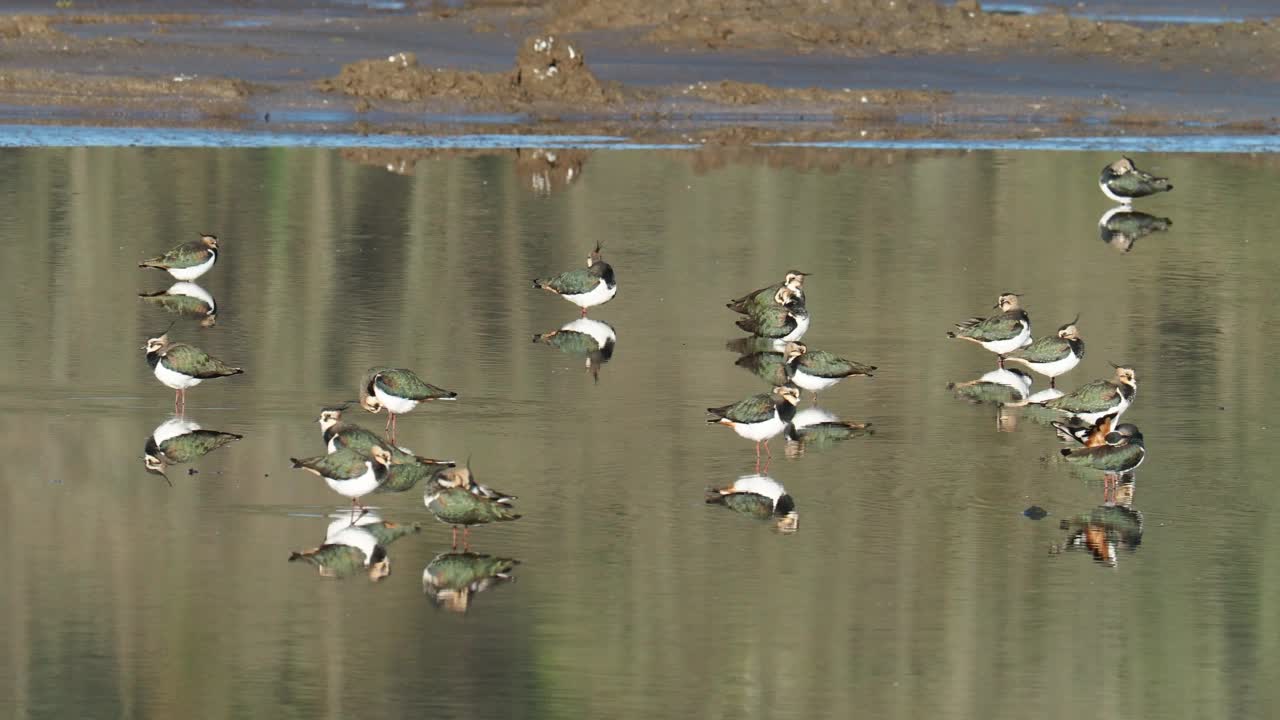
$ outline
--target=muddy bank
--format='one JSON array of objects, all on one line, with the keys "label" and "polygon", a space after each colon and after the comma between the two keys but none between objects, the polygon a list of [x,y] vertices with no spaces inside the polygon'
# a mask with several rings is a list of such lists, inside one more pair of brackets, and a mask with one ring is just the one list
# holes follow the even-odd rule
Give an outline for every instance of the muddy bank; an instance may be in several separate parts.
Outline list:
[{"label": "muddy bank", "polygon": [[579,110],[599,109],[618,104],[623,97],[620,87],[600,82],[587,65],[582,51],[567,41],[548,35],[527,38],[521,45],[513,68],[509,72],[491,73],[422,67],[413,52],[397,52],[384,59],[361,60],[344,66],[338,76],[318,82],[316,88],[325,92],[339,92],[365,100],[391,100],[401,102],[450,101],[474,110],[524,110],[561,106]]},{"label": "muddy bank", "polygon": [[964,0],[948,7],[928,0],[783,0],[763,4],[754,0],[682,0],[659,4],[634,3],[627,0],[560,0],[544,6],[546,28],[559,33],[628,29],[640,31],[644,43],[693,49],[777,49],[798,52],[822,51],[855,54],[918,54],[1026,51],[1120,56],[1126,61],[1138,60],[1175,63],[1238,62],[1253,58],[1260,63],[1250,71],[1267,74],[1280,58],[1280,24],[1261,20],[1216,25],[1190,24],[1145,28],[1118,22],[1104,22],[1072,16],[1061,11],[1026,16],[984,12],[977,0]]}]

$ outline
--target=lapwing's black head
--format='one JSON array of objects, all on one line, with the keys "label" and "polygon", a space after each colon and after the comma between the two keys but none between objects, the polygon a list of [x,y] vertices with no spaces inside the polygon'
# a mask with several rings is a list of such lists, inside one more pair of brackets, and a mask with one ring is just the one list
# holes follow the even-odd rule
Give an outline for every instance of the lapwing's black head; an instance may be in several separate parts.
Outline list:
[{"label": "lapwing's black head", "polygon": [[1105,440],[1108,445],[1119,445],[1136,440],[1140,442],[1143,438],[1142,434],[1135,424],[1128,423],[1124,423],[1115,427],[1111,432],[1106,435]]},{"label": "lapwing's black head", "polygon": [[389,450],[380,445],[373,445],[370,449],[371,458],[374,462],[385,466],[389,466],[391,462],[391,454]]},{"label": "lapwing's black head", "polygon": [[1077,325],[1079,317],[1078,314],[1075,319],[1059,328],[1057,335],[1059,338],[1069,340],[1078,340],[1080,336]]},{"label": "lapwing's black head", "polygon": [[994,307],[1004,312],[1015,310],[1020,308],[1020,294],[1009,292],[1005,292],[1000,295]]},{"label": "lapwing's black head", "polygon": [[322,431],[327,430],[340,422],[345,405],[341,406],[323,408],[318,419],[319,424]]},{"label": "lapwing's black head", "polygon": [[810,274],[796,270],[789,270],[785,276],[784,285],[790,288],[794,291],[802,291],[805,279]]},{"label": "lapwing's black head", "polygon": [[210,249],[216,250],[218,247],[218,240],[216,236],[208,233],[201,233],[201,240],[204,245]]},{"label": "lapwing's black head", "polygon": [[803,355],[807,352],[807,346],[800,342],[787,342],[784,348],[784,358],[788,363],[797,358]]},{"label": "lapwing's black head", "polygon": [[163,460],[158,456],[148,453],[143,456],[145,470],[150,474],[157,475],[165,479],[166,483],[172,486],[172,482],[164,471],[166,466]]},{"label": "lapwing's black head", "polygon": [[1130,386],[1136,389],[1136,373],[1133,368],[1111,363],[1115,371],[1114,377],[1116,382]]},{"label": "lapwing's black head", "polygon": [[800,400],[800,389],[794,385],[789,384],[773,388],[773,393],[793,406],[798,404]]}]

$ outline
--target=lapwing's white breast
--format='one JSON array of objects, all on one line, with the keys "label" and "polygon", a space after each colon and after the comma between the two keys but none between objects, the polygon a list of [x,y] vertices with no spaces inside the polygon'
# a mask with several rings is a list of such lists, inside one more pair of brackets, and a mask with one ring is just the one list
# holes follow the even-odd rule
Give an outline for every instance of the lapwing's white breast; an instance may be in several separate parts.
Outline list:
[{"label": "lapwing's white breast", "polygon": [[210,252],[208,259],[201,264],[185,268],[169,268],[168,271],[170,275],[176,279],[183,281],[190,281],[196,279],[204,274],[213,267],[217,257],[216,252]]},{"label": "lapwing's white breast", "polygon": [[615,296],[617,289],[617,284],[611,287],[602,278],[598,283],[595,288],[585,293],[573,294],[563,294],[562,297],[579,306],[585,308],[601,304],[611,299]]},{"label": "lapwing's white breast", "polygon": [[339,449],[336,441],[338,436],[335,434],[328,440],[327,445],[327,452],[331,454],[335,452]]},{"label": "lapwing's white breast", "polygon": [[803,389],[815,392],[828,388],[844,379],[845,378],[826,378],[808,374],[798,367],[792,377],[792,379],[795,384]]},{"label": "lapwing's white breast", "polygon": [[732,427],[738,435],[747,439],[759,442],[774,437],[784,430],[786,424],[779,417],[775,407],[773,416],[765,421],[756,423],[746,423],[736,422]]},{"label": "lapwing's white breast", "polygon": [[1114,421],[1118,422],[1120,417],[1130,404],[1130,401],[1121,394],[1119,402],[1106,409],[1097,412],[1081,413],[1075,415],[1088,424],[1093,424],[1103,417],[1110,416],[1114,416]]},{"label": "lapwing's white breast", "polygon": [[1073,353],[1069,353],[1064,358],[1046,363],[1039,363],[1025,362],[1025,364],[1033,370],[1048,377],[1056,377],[1074,368],[1079,363],[1080,358]]},{"label": "lapwing's white breast", "polygon": [[796,323],[796,328],[780,340],[783,342],[792,342],[800,340],[807,331],[810,324],[810,316],[806,313],[800,316],[792,316]]},{"label": "lapwing's white breast", "polygon": [[375,383],[374,388],[375,395],[384,408],[390,412],[397,415],[407,413],[413,410],[419,403],[419,401],[403,398],[387,394]]},{"label": "lapwing's white breast", "polygon": [[174,417],[157,426],[153,432],[153,440],[157,445],[161,445],[170,439],[190,433],[201,429],[199,424],[193,421],[184,418]]},{"label": "lapwing's white breast", "polygon": [[371,492],[380,485],[372,466],[371,461],[365,461],[366,472],[358,477],[347,480],[336,480],[329,478],[324,478],[330,488],[347,497],[358,498]]},{"label": "lapwing's white breast", "polygon": [[165,385],[173,389],[178,390],[185,389],[200,384],[203,380],[169,369],[166,365],[166,359],[162,357],[156,364],[153,371],[156,378]]},{"label": "lapwing's white breast", "polygon": [[1004,340],[991,341],[982,343],[982,346],[989,351],[1002,355],[1013,351],[1025,346],[1031,342],[1031,334],[1029,322],[1025,320],[1020,320],[1021,332],[1014,337]]}]

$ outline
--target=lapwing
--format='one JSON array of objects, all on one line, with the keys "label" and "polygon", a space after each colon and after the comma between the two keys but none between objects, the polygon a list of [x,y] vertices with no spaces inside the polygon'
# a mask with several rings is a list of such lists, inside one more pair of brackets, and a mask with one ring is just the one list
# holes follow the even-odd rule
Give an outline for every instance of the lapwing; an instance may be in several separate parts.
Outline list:
[{"label": "lapwing", "polygon": [[1165,217],[1160,217],[1133,210],[1129,205],[1121,205],[1108,210],[1099,218],[1098,225],[1100,238],[1103,242],[1124,253],[1128,253],[1138,239],[1153,233],[1166,231],[1172,224],[1172,219]]},{"label": "lapwing", "polygon": [[757,463],[760,457],[760,447],[763,442],[767,454],[771,457],[767,440],[783,432],[794,416],[800,397],[800,390],[791,384],[773,388],[770,394],[758,394],[729,405],[706,409],[713,417],[706,422],[728,425],[740,436],[755,442]]},{"label": "lapwing", "polygon": [[786,346],[785,355],[790,372],[791,381],[797,386],[814,394],[815,402],[818,391],[828,388],[851,376],[865,376],[870,377],[877,368],[873,365],[868,365],[849,360],[825,351],[811,350],[803,343],[793,342]]},{"label": "lapwing", "polygon": [[187,344],[170,342],[167,332],[158,337],[149,339],[142,349],[146,351],[146,359],[157,379],[169,388],[175,389],[175,413],[180,414],[185,410],[185,390],[208,379],[236,375],[244,372],[241,368],[233,367],[197,348]]},{"label": "lapwing", "polygon": [[379,445],[389,452],[391,457],[385,481],[373,492],[380,493],[397,493],[409,491],[422,481],[432,478],[439,470],[455,466],[454,461],[431,458],[415,455],[412,451],[378,437],[375,433],[355,424],[342,421],[343,406],[322,409],[319,422],[326,447],[330,453],[349,447],[368,457],[373,446]]},{"label": "lapwing", "polygon": [[795,532],[798,528],[798,513],[793,499],[779,482],[771,477],[760,474],[741,476],[728,486],[708,489],[706,493],[706,503],[723,505],[739,513],[762,520],[773,519],[778,530],[785,532]]},{"label": "lapwing", "polygon": [[217,308],[213,296],[200,286],[192,282],[176,282],[166,290],[153,293],[140,293],[139,297],[145,302],[158,306],[173,314],[199,320],[202,327],[211,327],[216,324]]},{"label": "lapwing", "polygon": [[149,472],[160,475],[172,484],[164,471],[166,466],[191,462],[215,450],[242,438],[239,434],[202,429],[198,423],[175,416],[156,427],[146,441],[144,448],[144,467]]},{"label": "lapwing", "polygon": [[351,499],[353,510],[358,507],[363,511],[365,507],[358,501],[362,497],[372,492],[385,482],[391,457],[390,452],[381,445],[373,445],[367,456],[351,448],[344,448],[327,455],[303,459],[291,458],[293,467],[302,469],[324,479],[329,487],[340,494]]},{"label": "lapwing", "polygon": [[1115,426],[1113,430],[1105,436],[1105,444],[1093,447],[1071,448],[1063,448],[1060,453],[1067,462],[1101,471],[1109,475],[1119,475],[1133,471],[1144,461],[1146,452],[1142,434],[1136,426],[1130,423],[1123,423]]},{"label": "lapwing", "polygon": [[469,552],[448,552],[437,555],[424,569],[422,580],[424,593],[431,599],[435,607],[452,612],[466,613],[474,596],[499,584],[516,580],[512,573],[519,560]]},{"label": "lapwing", "polygon": [[1063,413],[1079,417],[1085,424],[1093,424],[1103,417],[1110,416],[1116,421],[1130,405],[1136,394],[1136,374],[1133,368],[1114,365],[1115,373],[1111,379],[1093,381],[1064,396],[1043,403],[1044,407]]},{"label": "lapwing", "polygon": [[1124,157],[1109,164],[1102,169],[1099,180],[1099,187],[1106,196],[1116,202],[1129,206],[1134,199],[1172,190],[1173,186],[1167,178],[1154,176],[1147,172],[1138,169],[1130,158]]},{"label": "lapwing", "polygon": [[375,414],[385,408],[389,415],[385,430],[390,432],[393,440],[396,423],[396,416],[410,412],[421,402],[437,400],[456,400],[457,393],[433,385],[424,381],[411,370],[395,368],[376,367],[369,370],[361,383],[359,401],[363,408]]},{"label": "lapwing", "polygon": [[139,267],[164,270],[177,280],[190,281],[199,278],[214,266],[218,255],[218,241],[215,235],[202,233],[200,238],[177,246],[160,256],[140,262]]},{"label": "lapwing", "polygon": [[533,280],[533,287],[546,290],[560,296],[581,308],[581,314],[585,318],[588,308],[608,302],[617,294],[617,284],[613,268],[600,257],[601,244],[597,243],[596,248],[588,255],[586,268],[568,271],[549,278],[541,278]]},{"label": "lapwing", "polygon": [[496,490],[479,482],[470,467],[469,458],[465,466],[454,471],[447,472],[443,470],[438,471],[433,479],[434,483],[441,488],[459,487],[464,488],[476,496],[504,505],[511,506],[518,496]]},{"label": "lapwing", "polygon": [[513,512],[509,502],[475,493],[471,491],[472,480],[469,468],[452,468],[440,472],[424,494],[424,503],[430,512],[440,521],[452,526],[453,538],[453,549],[457,548],[457,528],[462,525],[464,550],[469,547],[468,541],[470,529],[474,525],[518,520],[522,515]]},{"label": "lapwing", "polygon": [[988,318],[974,317],[956,324],[957,331],[947,333],[948,338],[967,340],[979,344],[985,349],[997,354],[999,367],[1004,368],[1005,355],[1031,343],[1031,331],[1029,315],[1021,308],[1018,294],[1006,292],[1000,295],[995,306],[1001,312]]},{"label": "lapwing", "polygon": [[755,310],[746,317],[739,319],[736,323],[739,328],[755,336],[769,338],[782,342],[796,341],[802,338],[810,324],[810,316],[802,297],[795,294],[789,287],[782,287],[775,294],[774,303],[764,308]]},{"label": "lapwing", "polygon": [[750,314],[757,310],[762,310],[774,304],[777,292],[783,287],[789,288],[795,296],[804,299],[803,287],[805,279],[809,274],[796,270],[791,270],[786,273],[783,282],[758,289],[727,303],[726,307],[740,314]]},{"label": "lapwing", "polygon": [[556,348],[566,353],[584,356],[586,368],[591,371],[594,381],[598,383],[600,367],[611,360],[617,343],[617,334],[613,327],[607,323],[584,317],[576,319],[556,330],[532,336],[532,342],[545,344]]},{"label": "lapwing", "polygon": [[1025,347],[1014,350],[1004,356],[1005,361],[1017,362],[1050,379],[1050,387],[1055,388],[1056,377],[1074,368],[1084,356],[1085,345],[1079,334],[1077,324],[1079,315],[1074,320],[1060,327],[1055,335],[1037,339]]}]

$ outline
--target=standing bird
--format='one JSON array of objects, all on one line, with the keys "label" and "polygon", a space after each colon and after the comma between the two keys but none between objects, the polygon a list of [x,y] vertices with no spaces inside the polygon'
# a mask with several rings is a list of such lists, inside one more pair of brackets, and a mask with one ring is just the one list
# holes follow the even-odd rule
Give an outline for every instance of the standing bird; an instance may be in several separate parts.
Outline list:
[{"label": "standing bird", "polygon": [[381,493],[405,492],[413,488],[421,481],[432,477],[441,469],[455,466],[453,461],[417,456],[407,449],[384,441],[373,432],[355,424],[341,421],[344,407],[323,408],[319,420],[323,438],[328,452],[333,453],[345,448],[350,448],[366,456],[370,456],[373,445],[380,446],[389,452],[391,458],[388,464],[387,479],[374,491]]},{"label": "standing bird", "polygon": [[719,488],[708,488],[706,495],[706,503],[724,505],[739,513],[760,519],[776,518],[776,527],[782,532],[795,532],[798,528],[798,513],[793,499],[781,484],[774,479],[765,475],[755,474],[740,477],[728,486]]},{"label": "standing bird", "polygon": [[390,431],[393,441],[397,415],[410,412],[421,402],[435,400],[455,400],[458,393],[440,388],[424,381],[411,370],[377,367],[367,372],[360,388],[360,404],[369,412],[376,413],[385,408],[389,415],[385,430]]},{"label": "standing bird", "polygon": [[781,342],[798,341],[807,331],[810,324],[810,317],[802,296],[795,293],[789,288],[784,286],[775,293],[772,304],[767,307],[755,310],[746,317],[739,319],[736,323],[739,328],[755,336],[769,338]]},{"label": "standing bird", "polygon": [[809,274],[796,270],[790,270],[786,274],[783,282],[758,289],[727,303],[726,307],[740,314],[750,314],[754,311],[765,309],[774,303],[774,298],[778,290],[784,287],[789,288],[793,294],[803,301],[804,297],[803,289],[804,281]]},{"label": "standing bird", "polygon": [[588,308],[605,303],[612,299],[618,290],[613,268],[602,259],[600,253],[601,246],[598,242],[596,247],[588,256],[585,269],[571,270],[549,278],[541,278],[533,280],[533,287],[543,289],[558,295],[580,307],[582,317],[586,317]]},{"label": "standing bird", "polygon": [[1130,405],[1136,395],[1136,374],[1134,369],[1113,364],[1115,372],[1111,379],[1093,381],[1064,396],[1046,401],[1043,405],[1047,408],[1070,415],[1077,416],[1084,424],[1094,424],[1101,418],[1111,416],[1115,422]]},{"label": "standing bird", "polygon": [[1118,424],[1106,437],[1104,445],[1094,447],[1072,448],[1063,448],[1060,452],[1067,462],[1098,470],[1110,475],[1120,475],[1134,470],[1144,461],[1146,452],[1142,434],[1136,426],[1130,423]]},{"label": "standing bird", "polygon": [[825,351],[811,351],[802,343],[794,342],[787,345],[785,352],[792,382],[799,387],[813,393],[816,402],[817,392],[832,386],[844,379],[856,375],[870,377],[877,366],[868,365],[845,359]]},{"label": "standing bird", "polygon": [[957,331],[947,333],[948,338],[961,339],[976,343],[999,356],[998,365],[1003,370],[1006,354],[1031,343],[1031,333],[1029,315],[1021,308],[1018,294],[1006,292],[999,297],[995,307],[1002,312],[987,318],[975,317],[956,324]]},{"label": "standing bird", "polygon": [[1048,336],[1037,339],[1025,347],[1012,351],[1005,356],[1005,360],[1017,362],[1040,374],[1050,377],[1050,387],[1055,388],[1056,377],[1074,368],[1084,356],[1084,342],[1080,337],[1076,324],[1079,318],[1078,314],[1074,320],[1058,328],[1056,336]]},{"label": "standing bird", "polygon": [[366,509],[359,502],[359,498],[372,492],[385,482],[391,457],[390,452],[380,445],[374,445],[367,456],[349,447],[327,455],[303,459],[291,458],[293,468],[301,468],[323,479],[330,488],[342,495],[351,499],[353,508]]},{"label": "standing bird", "polygon": [[757,463],[759,462],[761,442],[770,458],[772,454],[768,447],[768,440],[782,432],[794,417],[800,397],[800,390],[791,384],[773,388],[772,393],[755,395],[730,405],[706,409],[713,417],[706,422],[728,425],[740,436],[755,442]]},{"label": "standing bird", "polygon": [[1173,186],[1167,178],[1156,177],[1149,173],[1138,169],[1130,158],[1124,157],[1102,168],[1099,181],[1100,190],[1109,198],[1126,206],[1131,204],[1134,199],[1172,190]]},{"label": "standing bird", "polygon": [[175,390],[175,413],[180,414],[185,411],[185,392],[187,388],[200,384],[203,380],[244,373],[241,368],[233,367],[195,347],[187,344],[170,342],[167,332],[158,337],[149,339],[143,348],[146,352],[146,359],[157,379],[165,385]]},{"label": "standing bird", "polygon": [[452,526],[453,538],[453,549],[457,548],[457,526],[464,526],[463,540],[464,548],[469,547],[468,536],[472,525],[518,520],[522,515],[512,512],[509,497],[498,499],[475,493],[470,488],[473,484],[470,468],[450,468],[440,472],[424,494],[424,503],[430,512],[440,521]]},{"label": "standing bird", "polygon": [[160,256],[139,262],[139,267],[159,269],[166,271],[177,280],[190,281],[199,278],[214,266],[218,255],[218,241],[216,236],[203,232],[200,238],[177,246]]}]

